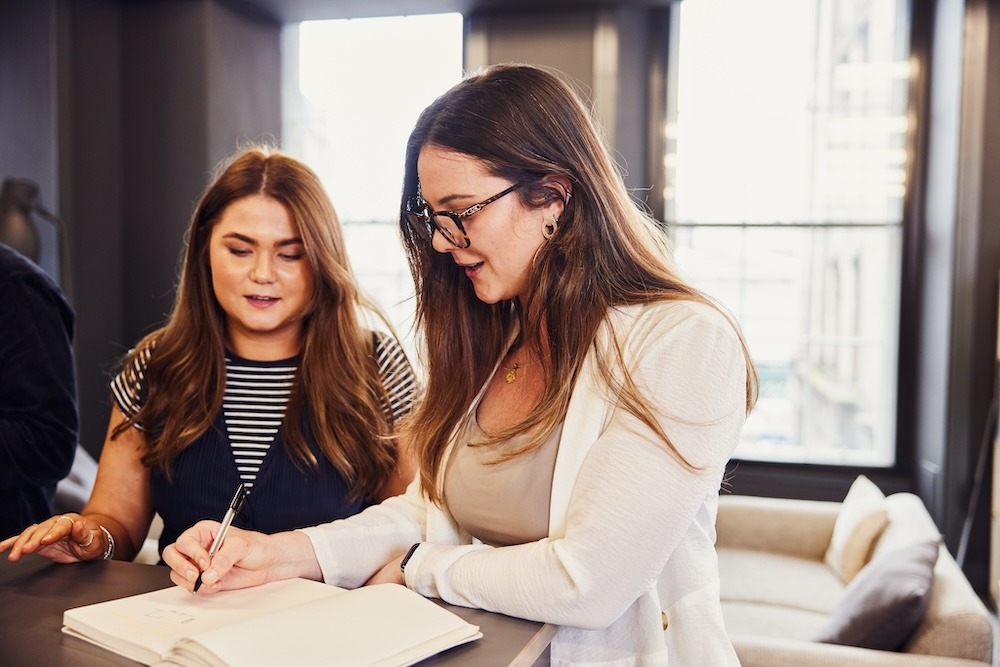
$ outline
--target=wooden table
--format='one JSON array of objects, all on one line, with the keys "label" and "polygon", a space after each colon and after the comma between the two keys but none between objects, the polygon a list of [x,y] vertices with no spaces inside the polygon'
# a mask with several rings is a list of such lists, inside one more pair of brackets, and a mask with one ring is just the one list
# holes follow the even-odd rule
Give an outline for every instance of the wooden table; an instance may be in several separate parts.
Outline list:
[{"label": "wooden table", "polygon": [[[117,561],[102,561],[65,565],[53,563],[41,557],[27,556],[17,563],[8,562],[4,553],[0,558],[0,664],[4,667],[87,667],[101,665],[136,665],[137,663],[61,632],[63,612],[69,608],[164,588],[171,585],[168,568]],[[488,612],[439,603],[471,624],[479,625],[484,636],[475,642],[453,648],[419,664],[437,667],[474,666],[478,667],[548,665],[548,646],[553,630],[551,626]]]}]

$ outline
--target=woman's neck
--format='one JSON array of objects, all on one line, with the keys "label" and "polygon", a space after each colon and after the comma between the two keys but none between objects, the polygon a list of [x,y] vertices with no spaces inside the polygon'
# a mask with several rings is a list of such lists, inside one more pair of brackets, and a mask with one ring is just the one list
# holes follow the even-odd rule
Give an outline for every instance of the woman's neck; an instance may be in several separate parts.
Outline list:
[{"label": "woman's neck", "polygon": [[507,352],[512,353],[521,348],[531,356],[537,358],[547,357],[549,353],[549,342],[547,332],[547,325],[544,319],[537,321],[529,321],[526,314],[527,311],[522,309],[517,312],[519,330],[517,343]]},{"label": "woman's neck", "polygon": [[301,352],[302,344],[302,337],[298,336],[293,339],[286,337],[276,339],[269,337],[251,337],[230,334],[226,336],[227,347],[236,355],[244,359],[255,361],[276,361],[293,358]]}]

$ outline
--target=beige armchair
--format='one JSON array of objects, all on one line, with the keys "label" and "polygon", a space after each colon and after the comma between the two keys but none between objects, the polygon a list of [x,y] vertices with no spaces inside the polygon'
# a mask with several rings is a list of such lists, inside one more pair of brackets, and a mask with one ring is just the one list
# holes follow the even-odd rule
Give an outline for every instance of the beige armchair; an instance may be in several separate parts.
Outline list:
[{"label": "beige armchair", "polygon": [[[831,614],[847,587],[824,561],[841,503],[732,496],[721,497],[717,526],[722,600],[727,627],[744,667],[817,667],[874,666],[981,667],[992,664],[994,632],[993,619],[944,545],[939,548],[928,605],[923,619],[899,652],[817,642],[815,638],[828,622]],[[918,496],[900,492],[884,498],[889,522],[874,546],[871,559],[916,542],[936,538],[939,532]]]}]

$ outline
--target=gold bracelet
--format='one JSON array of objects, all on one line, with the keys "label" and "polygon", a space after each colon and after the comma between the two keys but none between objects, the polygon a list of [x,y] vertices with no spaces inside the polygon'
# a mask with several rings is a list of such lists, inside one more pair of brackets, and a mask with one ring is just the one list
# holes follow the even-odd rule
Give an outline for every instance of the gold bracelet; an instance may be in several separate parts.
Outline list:
[{"label": "gold bracelet", "polygon": [[99,528],[104,534],[108,541],[108,545],[103,556],[103,560],[107,561],[113,557],[115,548],[115,543],[112,534],[104,526],[99,524]]}]

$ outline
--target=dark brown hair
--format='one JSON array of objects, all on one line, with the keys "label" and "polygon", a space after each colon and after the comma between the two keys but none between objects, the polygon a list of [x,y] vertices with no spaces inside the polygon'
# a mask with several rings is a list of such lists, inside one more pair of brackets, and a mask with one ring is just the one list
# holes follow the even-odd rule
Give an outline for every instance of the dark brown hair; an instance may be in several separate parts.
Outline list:
[{"label": "dark brown hair", "polygon": [[317,458],[307,445],[303,431],[307,426],[322,452],[351,485],[353,498],[372,497],[394,469],[398,454],[390,436],[392,427],[382,409],[385,394],[373,356],[373,337],[359,320],[363,312],[389,325],[377,306],[361,293],[348,262],[341,226],[329,198],[315,173],[302,163],[279,152],[258,146],[241,152],[226,162],[202,195],[191,220],[175,304],[166,325],[142,340],[124,361],[123,367],[129,368],[142,349],[155,346],[146,369],[144,381],[145,400],[139,412],[114,430],[112,437],[140,422],[149,445],[142,462],[160,467],[169,478],[173,460],[211,426],[222,405],[225,383],[225,316],[214,294],[209,263],[209,241],[212,230],[230,204],[246,196],[262,195],[283,204],[297,227],[315,280],[304,327],[301,357],[282,427],[283,443],[293,459],[310,468],[317,468]]}]

